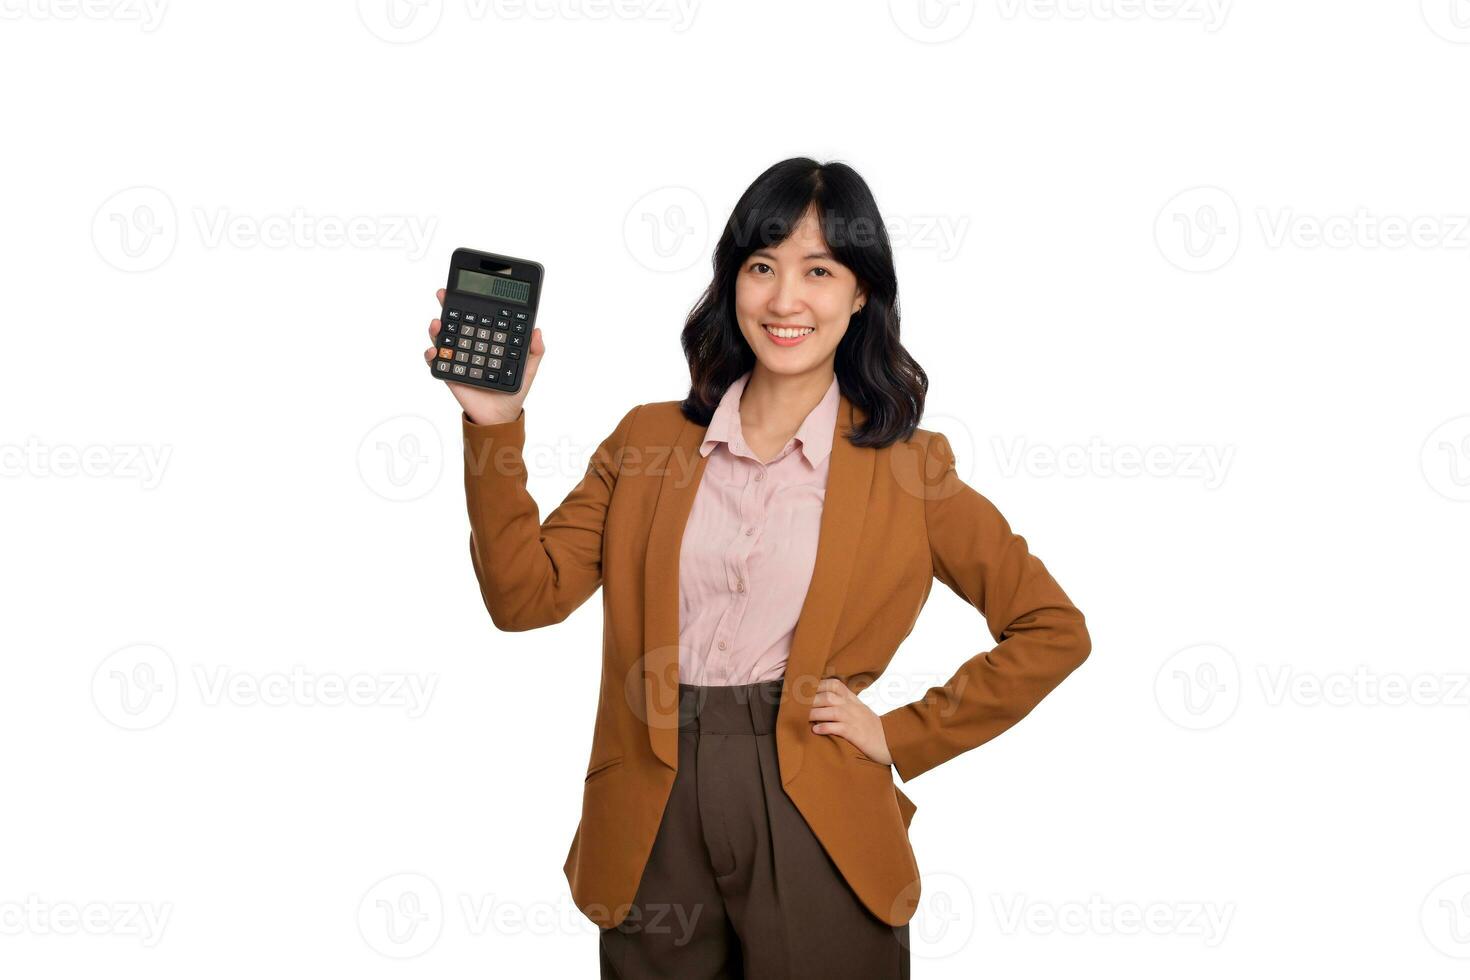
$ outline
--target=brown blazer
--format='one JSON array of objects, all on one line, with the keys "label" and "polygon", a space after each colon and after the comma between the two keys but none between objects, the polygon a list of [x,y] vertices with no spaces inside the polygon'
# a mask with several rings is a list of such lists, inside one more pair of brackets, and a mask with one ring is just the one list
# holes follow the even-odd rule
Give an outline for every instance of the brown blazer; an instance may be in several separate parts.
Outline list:
[{"label": "brown blazer", "polygon": [[[906,781],[988,740],[1016,723],[1086,658],[1091,646],[1083,616],[993,505],[959,478],[946,437],[925,429],[884,449],[854,447],[844,435],[865,413],[841,395],[814,570],[788,656],[776,734],[782,785],[859,899],[879,919],[898,926],[912,918],[920,892],[919,872],[907,833],[916,807],[893,781],[892,768]],[[522,631],[561,622],[602,585],[604,614],[601,687],[579,822],[564,867],[574,900],[590,920],[607,929],[626,918],[655,838],[678,763],[679,546],[707,458],[697,452],[706,429],[684,418],[676,400],[635,405],[596,450],[581,481],[543,522],[526,488],[524,411],[512,422],[478,426],[462,415],[472,563],[493,624],[503,631]],[[808,716],[819,679],[833,675],[858,692],[880,676],[914,625],[936,577],[981,612],[997,645],[970,657],[946,684],[881,716],[894,767],[872,762],[841,736],[812,733]]]}]

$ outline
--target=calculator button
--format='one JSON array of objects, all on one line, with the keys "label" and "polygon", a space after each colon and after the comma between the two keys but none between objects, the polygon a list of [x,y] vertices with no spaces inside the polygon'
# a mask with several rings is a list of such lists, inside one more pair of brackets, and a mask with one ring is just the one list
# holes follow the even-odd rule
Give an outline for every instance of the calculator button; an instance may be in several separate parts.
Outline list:
[{"label": "calculator button", "polygon": [[488,353],[494,356],[503,356],[505,352],[505,348],[500,345],[491,345]]},{"label": "calculator button", "polygon": [[521,352],[517,349],[512,349],[507,352],[507,355],[509,358],[518,359],[521,357]]},{"label": "calculator button", "polygon": [[512,315],[510,310],[505,308],[500,308],[497,312],[498,315],[504,317],[509,317]]},{"label": "calculator button", "polygon": [[474,350],[478,353],[483,354],[487,352],[489,348],[489,343],[482,341],[475,342]]},{"label": "calculator button", "polygon": [[489,358],[486,362],[487,366],[493,369],[498,369],[502,367],[502,362],[500,358]]},{"label": "calculator button", "polygon": [[467,352],[460,351],[455,354],[455,362],[462,364],[467,364],[470,356]]},{"label": "calculator button", "polygon": [[524,334],[527,329],[527,324],[518,322],[512,325],[513,331],[519,334]]},{"label": "calculator button", "polygon": [[499,380],[497,371],[487,370],[485,373],[486,380],[494,382]]},{"label": "calculator button", "polygon": [[479,379],[483,377],[484,372],[482,368],[476,367],[471,367],[468,372],[468,377],[475,379]]},{"label": "calculator button", "polygon": [[509,319],[503,318],[496,318],[494,325],[497,329],[503,330],[509,328],[510,323]]},{"label": "calculator button", "polygon": [[521,346],[524,342],[524,337],[517,335],[510,339],[510,344],[513,346]]},{"label": "calculator button", "polygon": [[470,338],[464,337],[466,338],[460,338],[458,342],[458,347],[462,350],[466,350],[470,348],[473,343]]},{"label": "calculator button", "polygon": [[443,372],[448,372],[452,365],[446,361],[436,361],[435,366],[438,371]]},{"label": "calculator button", "polygon": [[471,356],[471,364],[475,366],[482,367],[486,365],[486,357],[481,354],[475,354]]},{"label": "calculator button", "polygon": [[465,323],[474,323],[478,322],[478,317],[473,313],[465,313],[463,319]]},{"label": "calculator button", "polygon": [[517,312],[514,314],[514,318],[521,321],[525,321],[528,320],[528,314],[524,312]]},{"label": "calculator button", "polygon": [[438,352],[438,356],[446,360],[452,358],[454,353],[454,349],[450,347],[441,347]]},{"label": "calculator button", "polygon": [[497,343],[505,343],[507,339],[507,333],[503,331],[497,330],[493,334],[491,339]]},{"label": "calculator button", "polygon": [[467,373],[467,369],[465,365],[459,364],[455,364],[453,367],[453,374],[462,376]]},{"label": "calculator button", "polygon": [[485,328],[481,328],[477,330],[476,335],[480,340],[489,340],[491,335],[491,331]]},{"label": "calculator button", "polygon": [[451,309],[447,311],[448,318],[457,320],[461,318],[461,312],[457,310]]}]

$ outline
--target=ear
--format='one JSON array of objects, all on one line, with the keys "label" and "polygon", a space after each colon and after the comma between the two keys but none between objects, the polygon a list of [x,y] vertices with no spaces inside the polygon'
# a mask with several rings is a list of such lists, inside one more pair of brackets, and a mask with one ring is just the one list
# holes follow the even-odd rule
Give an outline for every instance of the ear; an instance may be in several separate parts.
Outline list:
[{"label": "ear", "polygon": [[864,285],[860,285],[856,296],[854,300],[854,308],[852,312],[854,315],[862,309],[866,305],[868,298],[868,288]]}]

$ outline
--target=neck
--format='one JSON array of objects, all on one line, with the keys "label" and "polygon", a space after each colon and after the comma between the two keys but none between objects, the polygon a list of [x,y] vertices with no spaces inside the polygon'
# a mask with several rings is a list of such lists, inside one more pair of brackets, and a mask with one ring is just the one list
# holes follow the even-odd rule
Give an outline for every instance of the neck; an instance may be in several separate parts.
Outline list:
[{"label": "neck", "polygon": [[802,422],[824,397],[835,376],[833,362],[827,361],[809,371],[798,374],[779,374],[766,370],[758,361],[741,395],[739,407],[742,429],[748,433],[752,431],[790,435],[795,432]]}]

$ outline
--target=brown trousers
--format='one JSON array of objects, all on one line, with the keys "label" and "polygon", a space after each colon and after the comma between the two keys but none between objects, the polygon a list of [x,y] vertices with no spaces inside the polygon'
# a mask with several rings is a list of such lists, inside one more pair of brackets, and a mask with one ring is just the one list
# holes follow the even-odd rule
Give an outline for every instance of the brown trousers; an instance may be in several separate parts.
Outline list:
[{"label": "brown trousers", "polygon": [[890,927],[862,906],[782,788],[774,733],[781,686],[780,680],[748,685],[708,686],[680,684],[679,770],[628,918],[599,936],[601,978],[624,980],[675,978],[679,980],[821,980],[909,980],[908,925]]}]

